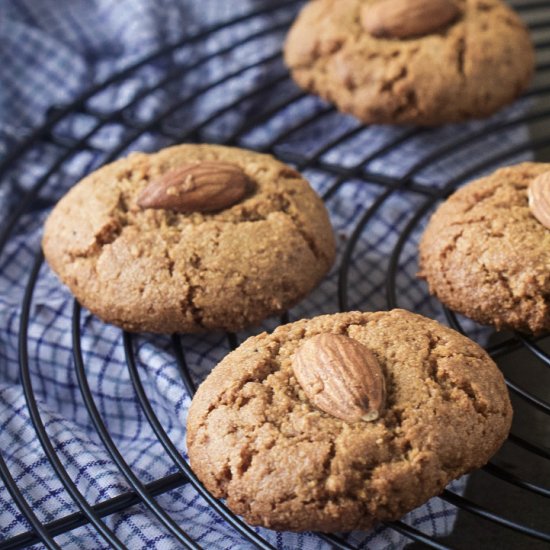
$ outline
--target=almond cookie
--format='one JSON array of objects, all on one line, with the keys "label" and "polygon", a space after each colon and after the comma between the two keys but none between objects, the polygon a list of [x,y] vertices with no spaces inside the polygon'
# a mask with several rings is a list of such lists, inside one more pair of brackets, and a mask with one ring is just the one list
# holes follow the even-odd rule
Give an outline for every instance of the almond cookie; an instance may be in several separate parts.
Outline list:
[{"label": "almond cookie", "polygon": [[531,79],[534,66],[534,52],[528,32],[518,16],[500,0],[312,0],[303,9],[290,31],[285,46],[285,60],[297,85],[334,103],[341,111],[355,115],[365,123],[437,125],[488,116],[510,103],[524,91]]},{"label": "almond cookie", "polygon": [[[524,163],[515,166],[498,170],[489,176],[470,183],[453,194],[433,215],[420,242],[420,276],[427,281],[431,292],[450,308],[484,324],[492,324],[498,329],[510,328],[525,332],[539,333],[550,329],[550,229],[539,220],[546,211],[550,223],[550,188],[546,187],[542,196],[539,191],[540,177],[550,171],[550,164]],[[534,198],[529,205],[530,190],[537,191]]]},{"label": "almond cookie", "polygon": [[215,367],[195,395],[188,414],[187,445],[192,468],[208,490],[252,524],[281,530],[334,532],[369,528],[378,521],[394,520],[441,492],[450,481],[486,463],[506,438],[513,414],[503,376],[486,352],[474,342],[435,321],[403,310],[373,313],[348,312],[299,321],[250,338]]},{"label": "almond cookie", "polygon": [[42,248],[48,263],[81,303],[100,318],[130,331],[146,331],[162,333],[187,332],[221,329],[236,331],[293,306],[317,285],[333,263],[335,246],[331,225],[324,204],[299,173],[270,156],[239,149],[212,145],[179,145],[150,155],[137,153],[99,169],[78,183],[57,205],[46,222]]}]

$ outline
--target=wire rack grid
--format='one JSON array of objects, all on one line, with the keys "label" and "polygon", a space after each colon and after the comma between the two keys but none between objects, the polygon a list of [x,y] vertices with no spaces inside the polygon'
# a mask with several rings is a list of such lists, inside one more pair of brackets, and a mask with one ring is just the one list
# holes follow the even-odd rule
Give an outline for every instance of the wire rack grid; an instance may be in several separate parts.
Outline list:
[{"label": "wire rack grid", "polygon": [[[374,191],[373,200],[357,210],[355,226],[343,246],[338,267],[337,302],[340,310],[358,305],[350,302],[351,259],[360,240],[368,237],[368,226],[393,196],[405,192],[416,198],[416,210],[408,213],[387,258],[384,286],[378,290],[386,308],[399,306],[399,272],[406,244],[436,204],[472,176],[533,151],[543,158],[550,143],[548,130],[550,86],[550,44],[544,32],[550,30],[550,14],[545,1],[518,1],[513,5],[525,17],[533,34],[538,56],[537,79],[523,101],[526,107],[449,139],[419,157],[404,173],[393,176],[375,168],[397,148],[413,143],[429,130],[403,127],[352,164],[337,161],[339,151],[365,132],[377,133],[375,127],[366,127],[294,87],[282,62],[280,48],[285,32],[303,2],[288,1],[262,3],[256,10],[190,34],[176,44],[167,46],[93,87],[69,105],[52,107],[47,121],[22,142],[14,145],[0,166],[0,175],[6,180],[35,152],[44,146],[56,151],[49,169],[18,190],[17,201],[0,232],[0,254],[4,252],[23,215],[51,206],[63,191],[55,187],[55,175],[80,152],[89,151],[93,160],[83,171],[115,159],[135,147],[144,136],[154,136],[155,146],[184,142],[214,142],[243,146],[275,155],[302,170],[325,177],[329,183],[323,188],[323,199],[330,202],[349,184],[366,186]],[[209,495],[192,472],[184,456],[168,436],[147,395],[135,351],[137,336],[123,332],[122,339],[130,379],[142,411],[178,472],[144,484],[119,451],[94,400],[81,347],[81,308],[75,301],[72,322],[73,359],[80,391],[95,431],[133,490],[91,505],[81,493],[48,434],[35,395],[29,363],[28,332],[34,292],[43,262],[43,255],[37,249],[21,308],[19,335],[20,376],[33,424],[49,462],[80,511],[48,523],[41,522],[23,495],[0,450],[0,475],[15,504],[31,525],[29,531],[0,542],[0,549],[16,549],[39,543],[50,549],[60,548],[54,537],[89,523],[113,549],[126,547],[102,519],[141,503],[185,548],[201,548],[155,499],[190,483],[214,510],[247,541],[264,550],[273,546],[226,508],[225,504]],[[426,181],[425,173],[450,156],[461,152],[468,153],[477,146],[530,123],[541,128],[523,143],[510,143],[439,186]],[[504,516],[496,510],[445,489],[440,498],[477,519],[480,530],[489,521],[505,532],[513,532],[528,545],[537,541],[550,544],[550,528]],[[517,472],[517,467],[492,460],[482,471],[495,482],[519,490],[550,516],[550,489]],[[490,341],[486,349],[497,362],[510,357],[519,350],[526,351],[539,366],[550,367],[550,357],[546,338],[533,339],[517,334],[509,334]],[[96,98],[150,67],[161,67],[161,75],[123,104],[108,110],[97,108]],[[226,103],[217,106],[200,119],[193,117],[197,104],[217,87],[247,80],[247,74],[259,68],[265,69],[263,78],[252,78],[247,87],[235,86]],[[538,411],[548,423],[550,403],[515,377],[506,376],[507,385],[519,405]],[[505,446],[513,446],[549,465],[550,449],[525,433],[512,432]],[[187,391],[193,396],[197,385],[180,336],[171,336],[172,351]],[[253,58],[245,56],[221,76],[210,77],[209,65],[250,45],[259,53]],[[389,526],[414,542],[437,549],[449,546],[399,520]],[[326,122],[333,131],[320,133],[316,149],[303,151],[297,145],[302,135],[315,131]],[[339,535],[317,535],[336,548],[350,549],[354,546]],[[452,312],[440,306],[451,326],[465,333],[469,327]],[[84,117],[90,125],[77,139],[66,129]],[[160,95],[159,107],[143,117],[141,106]],[[227,348],[234,349],[239,343],[239,335],[227,334]],[[247,116],[234,121],[232,113],[246,104]],[[279,114],[292,113],[283,127],[277,123]],[[246,32],[232,33],[243,22],[252,22]],[[210,40],[216,46],[205,51],[194,49]],[[118,132],[116,141],[103,138],[114,129]],[[272,47],[255,47],[267,41]]]}]

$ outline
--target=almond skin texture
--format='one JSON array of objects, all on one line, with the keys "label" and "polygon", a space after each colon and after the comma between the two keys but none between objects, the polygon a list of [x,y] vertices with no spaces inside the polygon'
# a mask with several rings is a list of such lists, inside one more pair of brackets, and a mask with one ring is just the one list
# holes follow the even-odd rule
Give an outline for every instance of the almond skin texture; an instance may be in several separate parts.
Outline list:
[{"label": "almond skin texture", "polygon": [[305,341],[293,356],[292,366],[295,377],[310,401],[321,410],[347,422],[370,421],[378,419],[384,407],[386,394],[384,374],[374,354],[358,341],[346,336],[328,333],[315,336]]},{"label": "almond skin texture", "polygon": [[252,185],[251,181],[241,168],[234,164],[226,162],[211,161],[183,165],[177,169],[166,172],[161,178],[150,182],[142,191],[139,196],[137,202],[141,208],[163,209],[183,213],[219,211],[229,207],[243,199]]},{"label": "almond skin texture", "polygon": [[366,4],[363,8],[361,14],[361,21],[364,29],[376,38],[403,39],[427,35],[439,31],[456,19],[460,13],[459,8],[450,0],[382,0],[372,5]]},{"label": "almond skin texture", "polygon": [[550,229],[550,172],[545,172],[532,181],[528,189],[529,208],[536,219],[547,228]]}]

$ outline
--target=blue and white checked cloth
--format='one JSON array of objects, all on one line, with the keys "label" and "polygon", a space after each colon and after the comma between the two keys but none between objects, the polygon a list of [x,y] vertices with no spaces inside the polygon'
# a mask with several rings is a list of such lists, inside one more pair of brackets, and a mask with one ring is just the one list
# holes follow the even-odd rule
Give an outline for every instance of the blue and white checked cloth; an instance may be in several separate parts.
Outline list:
[{"label": "blue and white checked cloth", "polygon": [[[103,80],[161,46],[178,40],[199,26],[234,17],[270,2],[209,0],[4,0],[0,5],[0,158],[44,120],[50,107],[68,103],[90,85]],[[71,327],[72,297],[44,265],[34,292],[28,338],[32,382],[45,426],[65,467],[89,503],[97,503],[130,489],[110,457],[93,427],[78,388],[72,356]],[[22,218],[0,259],[0,449],[19,487],[41,521],[48,522],[78,510],[47,461],[32,425],[19,380],[18,343],[21,301],[33,258],[39,246],[46,209],[36,209]],[[82,349],[88,378],[97,406],[121,454],[144,483],[177,471],[148,425],[134,394],[124,356],[121,332],[82,312]],[[385,287],[388,259],[400,231],[421,199],[406,191],[391,198],[369,224],[354,251],[348,276],[349,308],[377,309],[386,307]],[[185,421],[189,400],[175,364],[168,337],[142,336],[138,340],[137,358],[146,393],[172,441],[185,454]],[[202,546],[209,549],[246,548],[244,541],[213,512],[191,487],[187,486],[157,498],[159,503]],[[369,164],[369,169],[398,177],[430,150],[485,125],[479,122],[425,132]],[[439,186],[480,159],[526,141],[526,132],[520,128],[489,137],[419,173],[419,181]],[[110,125],[90,139],[91,147],[74,156],[50,177],[41,197],[57,198],[79,178],[104,160],[106,152],[121,140],[120,128]],[[140,505],[105,519],[106,523],[129,548],[178,548],[176,540]],[[0,220],[4,217],[24,190],[49,168],[58,153],[45,144],[34,148],[13,172],[0,183]],[[342,250],[359,216],[381,190],[351,180],[328,203]],[[436,317],[442,314],[415,276],[418,227],[402,249],[398,279],[399,305]],[[253,89],[267,77],[261,64],[239,78],[213,90],[179,119],[174,113],[173,126],[203,120],[230,99]],[[269,35],[259,46],[256,42],[213,61],[185,82],[191,93],[204,79],[213,79],[243,62],[279,49],[283,34]],[[323,160],[351,165],[405,131],[381,127],[364,130],[326,154]],[[94,99],[95,109],[122,107],[169,69],[155,62]],[[183,337],[189,365],[197,379],[202,379],[227,351],[223,334]],[[243,144],[262,145],[295,120],[323,107],[318,99],[306,96],[256,131],[246,135]],[[435,536],[450,532],[455,518],[455,510],[437,498],[405,517],[411,525]],[[284,146],[295,151],[313,151],[321,138],[325,141],[357,124],[353,119],[336,114],[323,118],[322,127],[297,134]],[[291,312],[291,319],[337,310],[337,272],[333,272],[311,296]],[[0,541],[30,529],[4,486],[0,486]],[[366,548],[401,548],[405,540],[391,529],[379,528],[370,533],[351,533],[349,541]],[[277,548],[321,549],[329,546],[314,535],[281,533],[259,530]],[[105,543],[89,525],[56,538],[62,548],[105,548]],[[284,10],[244,24],[201,45],[205,52],[239,36],[286,15]],[[142,100],[133,116],[146,120],[163,108],[169,88]],[[76,116],[57,130],[69,137],[80,137],[90,128],[85,116]],[[246,119],[257,106],[250,105],[234,110],[218,129],[219,135]],[[146,132],[130,149],[157,149],[169,142]],[[326,175],[311,169],[305,173],[320,192],[332,182]],[[525,107],[517,104],[495,118],[512,118]],[[456,491],[464,489],[464,480],[454,483]],[[273,328],[274,322],[268,321],[263,328]],[[286,81],[287,91],[296,89]]]}]

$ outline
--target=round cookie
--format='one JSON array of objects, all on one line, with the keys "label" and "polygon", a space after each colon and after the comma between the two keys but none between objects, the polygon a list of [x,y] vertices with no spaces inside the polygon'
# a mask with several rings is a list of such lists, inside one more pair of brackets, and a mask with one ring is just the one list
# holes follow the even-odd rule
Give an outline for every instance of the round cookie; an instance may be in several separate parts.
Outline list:
[{"label": "round cookie", "polygon": [[[82,180],[62,198],[46,222],[42,248],[48,263],[81,303],[100,318],[130,331],[146,331],[163,333],[204,331],[213,329],[238,330],[293,306],[317,285],[334,262],[335,246],[331,225],[324,204],[299,173],[270,156],[239,149],[212,145],[179,145],[150,155],[138,153],[103,167]],[[174,210],[175,205],[185,199],[184,212]],[[196,211],[214,206],[215,212]],[[233,195],[236,189],[245,196]]]},{"label": "round cookie", "polygon": [[[517,15],[500,0],[312,0],[303,9],[290,31],[285,46],[285,59],[293,77],[299,86],[332,102],[343,112],[353,114],[365,123],[437,125],[488,116],[510,103],[524,91],[531,79],[534,65],[534,52],[527,30]],[[428,28],[432,21],[440,21],[435,28]],[[443,11],[438,18],[434,16],[433,10]]]},{"label": "round cookie", "polygon": [[[513,415],[503,377],[485,351],[469,339],[434,321],[403,310],[371,313],[348,312],[299,321],[250,338],[218,364],[199,388],[188,411],[187,444],[191,466],[206,488],[218,498],[226,498],[228,506],[250,523],[280,530],[333,532],[369,528],[378,521],[395,520],[437,494],[453,479],[486,463],[506,438]],[[346,335],[373,353],[385,378],[386,404],[377,420],[348,422],[315,407],[298,382],[293,369],[296,353],[310,339],[319,335]]]},{"label": "round cookie", "polygon": [[550,329],[550,231],[533,216],[528,203],[528,185],[539,175],[550,170],[550,164],[525,163],[498,170],[489,176],[472,182],[455,192],[433,215],[423,235],[420,245],[420,276],[427,281],[431,292],[450,308],[484,324],[492,324],[498,329],[510,328],[525,332],[539,333]]}]

